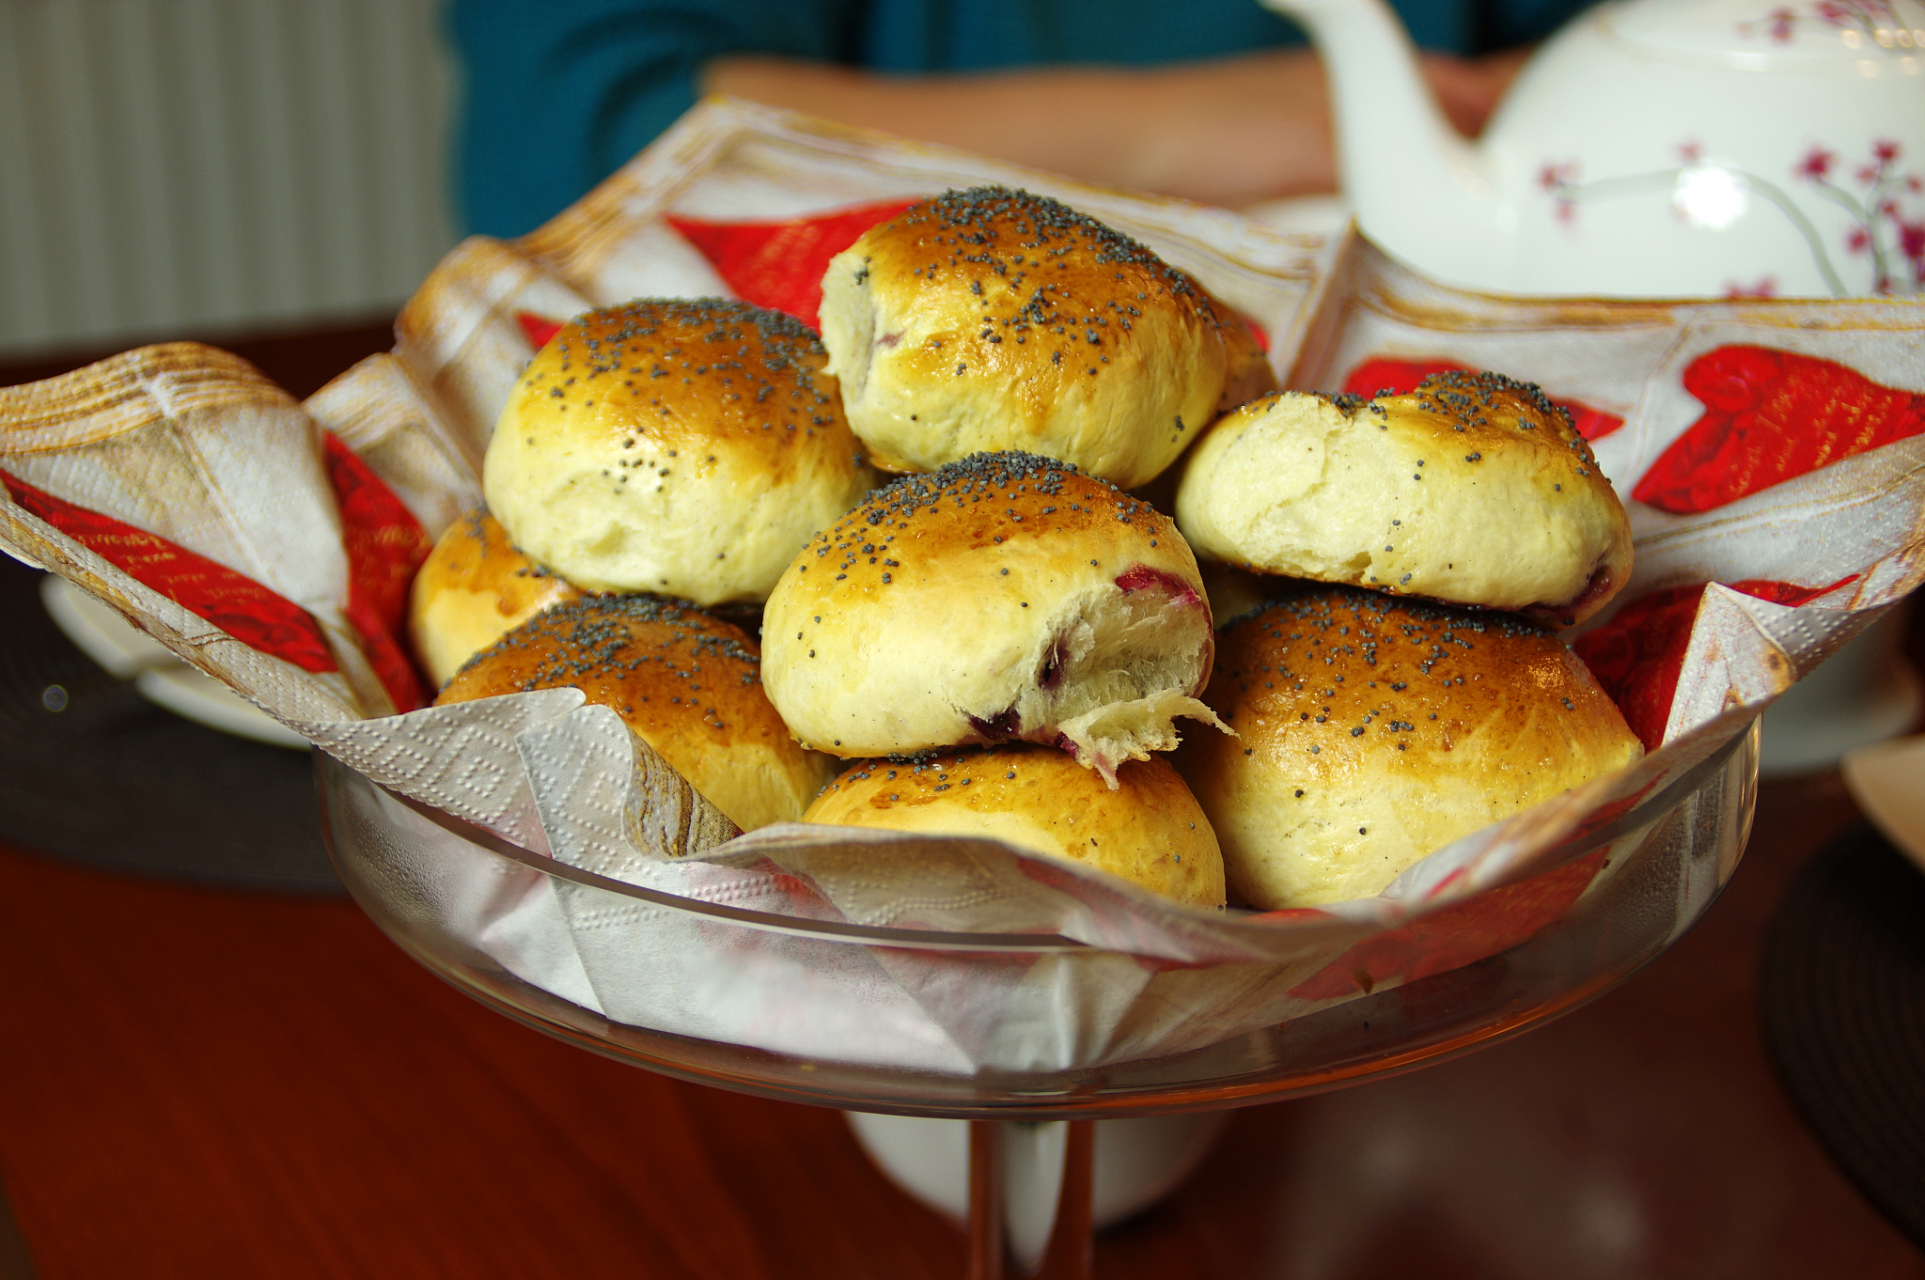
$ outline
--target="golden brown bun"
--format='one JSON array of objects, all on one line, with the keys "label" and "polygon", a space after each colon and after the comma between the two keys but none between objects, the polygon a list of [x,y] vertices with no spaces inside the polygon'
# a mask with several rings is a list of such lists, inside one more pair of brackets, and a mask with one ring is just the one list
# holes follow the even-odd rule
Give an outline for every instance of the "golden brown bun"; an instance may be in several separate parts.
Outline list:
[{"label": "golden brown bun", "polygon": [[758,679],[759,660],[753,641],[739,629],[679,603],[648,595],[586,597],[556,606],[528,621],[466,664],[438,695],[437,705],[545,688],[580,688],[591,702],[612,708],[690,784],[744,830],[797,818],[833,774],[836,762],[797,746],[764,694]]},{"label": "golden brown bun", "polygon": [[1215,415],[1233,373],[1248,386],[1252,340],[1239,318],[1224,316],[1195,282],[1128,237],[1047,197],[984,186],[924,201],[869,232],[831,262],[823,279],[822,333],[851,424],[882,469],[904,472],[929,471],[978,451],[1023,450],[1059,459],[1127,488],[1143,484],[1169,465]]},{"label": "golden brown bun", "polygon": [[702,605],[762,599],[807,537],[849,509],[876,481],[843,417],[835,380],[822,371],[827,357],[813,334],[793,318],[734,301],[642,300],[574,318],[536,355],[511,395],[486,452],[483,483],[489,506],[518,547],[580,586],[599,591],[648,591],[684,597]]},{"label": "golden brown bun", "polygon": [[1308,906],[1377,894],[1411,863],[1451,841],[1638,759],[1643,749],[1583,663],[1556,637],[1513,615],[1474,612],[1343,588],[1319,587],[1285,599],[1224,630],[1207,700],[1240,736],[1195,735],[1176,758],[1222,842],[1233,900],[1267,909]]},{"label": "golden brown bun", "polygon": [[1181,903],[1214,908],[1224,905],[1224,871],[1216,839],[1194,797],[1173,768],[1162,759],[1122,764],[1116,790],[1060,752],[1045,748],[1008,746],[983,750],[952,751],[910,762],[864,761],[841,775],[811,804],[804,821],[938,834],[984,836],[1105,871]]},{"label": "golden brown bun", "polygon": [[1212,306],[1223,322],[1222,328],[1228,357],[1225,386],[1212,418],[1226,413],[1261,396],[1277,392],[1280,387],[1266,352],[1248,323],[1221,302],[1212,298]]},{"label": "golden brown bun", "polygon": [[1109,775],[1119,762],[1175,746],[1174,715],[1211,717],[1194,696],[1207,678],[1214,637],[1194,558],[1168,519],[1127,494],[1058,462],[1028,454],[980,454],[932,473],[897,480],[811,541],[777,584],[764,613],[765,677],[770,698],[804,743],[846,758],[901,754],[954,745],[1022,739],[1071,747],[1083,763]]},{"label": "golden brown bun", "polygon": [[1532,386],[1491,374],[1449,373],[1428,377],[1415,392],[1369,400],[1290,393],[1261,399],[1221,419],[1191,454],[1178,490],[1176,520],[1200,554],[1266,572],[1525,613],[1552,626],[1572,625],[1598,611],[1628,580],[1632,562],[1630,527],[1622,505],[1567,415]]},{"label": "golden brown bun", "polygon": [[447,526],[418,572],[411,587],[409,629],[414,650],[436,687],[446,683],[464,662],[539,611],[583,594],[562,578],[541,568],[510,544],[499,523],[478,510]]}]

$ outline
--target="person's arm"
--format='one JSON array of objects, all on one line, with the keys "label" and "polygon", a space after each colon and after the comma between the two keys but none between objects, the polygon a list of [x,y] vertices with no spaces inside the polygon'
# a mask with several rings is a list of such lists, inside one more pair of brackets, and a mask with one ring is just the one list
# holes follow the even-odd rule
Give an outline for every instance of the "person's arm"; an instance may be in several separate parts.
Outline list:
[{"label": "person's arm", "polygon": [[[552,216],[630,158],[707,92],[725,92],[854,124],[952,145],[1107,184],[1233,205],[1281,195],[1334,189],[1335,171],[1321,67],[1309,50],[1292,49],[1150,68],[1075,66],[913,77],[854,70],[837,63],[859,43],[857,0],[454,0],[448,25],[463,62],[457,185],[466,229],[507,236],[523,233]],[[1426,54],[1426,69],[1459,127],[1478,127],[1508,80],[1506,65]]]},{"label": "person's arm", "polygon": [[[832,120],[953,146],[1109,185],[1174,195],[1232,207],[1268,198],[1336,189],[1336,172],[1328,101],[1321,64],[1309,49],[1290,49],[1156,68],[1057,67],[962,75],[892,76],[797,60],[760,56],[726,56],[704,65],[700,88],[809,112]],[[1452,122],[1469,134],[1480,129],[1522,58],[1513,53],[1475,61],[1426,53],[1424,68]]]},{"label": "person's arm", "polygon": [[519,235],[546,221],[628,160],[697,101],[702,67],[714,59],[753,49],[819,63],[832,63],[846,47],[855,0],[452,0],[447,30],[460,59],[456,189],[465,230],[503,236]]}]

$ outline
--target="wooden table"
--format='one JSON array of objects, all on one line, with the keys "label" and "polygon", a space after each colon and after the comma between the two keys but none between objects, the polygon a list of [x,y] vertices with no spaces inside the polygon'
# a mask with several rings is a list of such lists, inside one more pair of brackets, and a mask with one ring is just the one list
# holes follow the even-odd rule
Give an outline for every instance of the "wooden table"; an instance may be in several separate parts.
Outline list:
[{"label": "wooden table", "polygon": [[[350,903],[214,891],[76,869],[17,848],[0,848],[0,967],[13,977],[0,1064],[0,1176],[18,1224],[11,1272],[42,1277],[702,1277],[958,1277],[961,1233],[899,1192],[866,1162],[838,1114],[670,1082],[552,1041],[483,1009],[404,958]],[[1797,866],[1856,815],[1834,776],[1766,788],[1752,845],[1728,893],[1677,947],[1620,988],[1572,1016],[1511,1043],[1400,1079],[1236,1113],[1213,1157],[1171,1201],[1098,1240],[1103,1277],[1925,1276],[1925,1258],[1860,1200],[1800,1125],[1770,1074],[1752,1012],[1762,929]]]},{"label": "wooden table", "polygon": [[[559,1044],[483,1009],[410,962],[349,903],[210,890],[84,870],[0,844],[0,970],[11,977],[0,1055],[0,1183],[13,1214],[0,1214],[0,1278],[393,1277],[912,1278],[962,1275],[962,1233],[895,1189],[863,1157],[839,1114],[676,1084]],[[1552,1026],[1456,1062],[1339,1093],[1239,1111],[1201,1172],[1164,1205],[1098,1239],[1098,1274],[1115,1280],[1138,1277],[1504,1277],[1925,1277],[1925,1257],[1864,1203],[1803,1128],[1771,1074],[1753,1012],[1764,928],[1798,867],[1857,815],[1835,776],[1765,787],[1752,844],[1727,894],[1677,947],[1614,992]],[[299,395],[389,340],[378,324],[234,345]],[[78,358],[0,370],[0,383],[59,372]]]}]

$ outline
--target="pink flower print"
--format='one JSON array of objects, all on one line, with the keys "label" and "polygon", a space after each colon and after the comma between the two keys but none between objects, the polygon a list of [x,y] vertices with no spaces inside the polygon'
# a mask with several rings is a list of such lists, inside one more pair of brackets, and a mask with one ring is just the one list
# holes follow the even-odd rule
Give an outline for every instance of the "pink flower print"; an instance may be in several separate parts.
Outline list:
[{"label": "pink flower print", "polygon": [[[1862,192],[1854,195],[1832,177],[1833,170],[1843,165],[1839,155],[1814,142],[1793,172],[1850,214],[1856,226],[1847,232],[1844,242],[1851,253],[1870,258],[1870,292],[1887,295],[1907,289],[1905,265],[1909,261],[1913,275],[1925,282],[1925,246],[1913,223],[1907,222],[1905,202],[1925,189],[1919,174],[1901,172],[1898,167],[1904,148],[1891,138],[1874,138],[1869,142],[1870,160],[1852,163],[1850,170]],[[1854,7],[1871,14],[1877,7],[1877,0],[1854,0]]]},{"label": "pink flower print", "polygon": [[1576,161],[1546,162],[1541,166],[1537,178],[1538,185],[1553,197],[1553,215],[1560,222],[1568,224],[1574,222],[1576,210],[1576,196],[1574,192],[1579,165]]},{"label": "pink flower print", "polygon": [[1770,10],[1764,17],[1740,22],[1736,25],[1740,33],[1749,37],[1763,29],[1777,43],[1790,43],[1801,26],[1812,25],[1853,30],[1869,38],[1876,38],[1878,27],[1895,25],[1897,21],[1889,0],[1820,0],[1807,6],[1785,6]]},{"label": "pink flower print", "polygon": [[1899,222],[1899,247],[1902,254],[1915,263],[1925,263],[1925,219],[1917,222]]},{"label": "pink flower print", "polygon": [[1889,24],[1895,20],[1889,0],[1821,0],[1812,8],[1819,19],[1835,26],[1853,25],[1869,26],[1881,20]]},{"label": "pink flower print", "polygon": [[1819,146],[1813,146],[1794,169],[1795,176],[1814,181],[1824,181],[1836,159],[1836,154]]},{"label": "pink flower print", "polygon": [[1697,164],[1701,160],[1703,152],[1702,144],[1694,140],[1682,143],[1677,148],[1682,163],[1688,166]]},{"label": "pink flower print", "polygon": [[1771,298],[1777,296],[1778,285],[1774,276],[1766,275],[1754,285],[1746,285],[1739,283],[1729,283],[1726,287],[1725,296],[1733,299],[1752,298]]}]

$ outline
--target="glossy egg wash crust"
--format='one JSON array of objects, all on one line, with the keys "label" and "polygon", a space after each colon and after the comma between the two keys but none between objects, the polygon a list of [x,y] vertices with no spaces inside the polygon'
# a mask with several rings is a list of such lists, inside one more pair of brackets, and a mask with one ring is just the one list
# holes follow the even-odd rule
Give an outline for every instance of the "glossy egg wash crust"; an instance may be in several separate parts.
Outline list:
[{"label": "glossy egg wash crust", "polygon": [[842,415],[839,391],[815,334],[789,316],[724,299],[644,299],[571,319],[535,357],[512,393],[487,450],[483,481],[489,507],[518,547],[581,587],[604,591],[652,591],[708,605],[762,599],[805,539],[849,508],[877,479]]},{"label": "glossy egg wash crust", "polygon": [[543,569],[510,544],[498,522],[481,511],[474,511],[451,523],[442,533],[412,582],[408,626],[411,641],[436,688],[444,685],[471,656],[497,641],[503,634],[550,606],[582,595],[580,591],[560,577]]},{"label": "glossy egg wash crust", "polygon": [[1205,700],[1239,732],[1235,741],[1198,734],[1176,758],[1219,835],[1234,900],[1268,910],[1375,895],[1415,860],[1471,832],[1637,760],[1643,749],[1583,663],[1554,635],[1515,614],[1472,611],[1341,587],[1311,586],[1225,628]]},{"label": "glossy egg wash crust", "polygon": [[1128,488],[1143,484],[1167,467],[1215,416],[1232,387],[1254,394],[1272,383],[1241,319],[1223,312],[1195,281],[1128,236],[1046,197],[1000,187],[979,187],[927,200],[871,231],[832,261],[824,277],[823,338],[852,426],[885,471],[929,471],[978,451],[1024,450],[1056,458]]},{"label": "glossy egg wash crust", "polygon": [[1585,440],[1537,387],[1488,372],[1432,375],[1411,393],[1373,398],[1286,393],[1259,399],[1220,420],[1187,460],[1177,494],[1176,521],[1201,554],[1258,571],[1523,613],[1552,626],[1569,626],[1597,612],[1628,581],[1633,557],[1628,517]]},{"label": "glossy egg wash crust", "polygon": [[796,820],[833,771],[835,762],[797,746],[762,689],[760,656],[752,639],[740,629],[678,601],[638,594],[588,596],[562,603],[535,616],[468,661],[441,692],[436,705],[563,686],[582,690],[590,703],[607,706],[693,786],[745,831],[774,822]]},{"label": "glossy egg wash crust", "polygon": [[1207,677],[1215,640],[1194,557],[1168,518],[1113,486],[1051,459],[1020,453],[990,453],[891,483],[810,542],[778,582],[763,617],[764,675],[770,698],[797,736],[813,747],[844,757],[896,755],[955,745],[1020,740],[1057,745],[1113,783],[1118,764],[1176,746],[1175,716],[1218,722],[1196,696]]},{"label": "glossy egg wash crust", "polygon": [[1223,864],[1214,833],[1189,789],[1165,758],[1126,762],[1117,769],[1114,787],[1058,751],[1020,744],[942,751],[907,759],[864,761],[847,769],[812,802],[804,821],[934,834],[982,836],[1111,874],[1179,902],[1211,909],[1225,902]]}]

